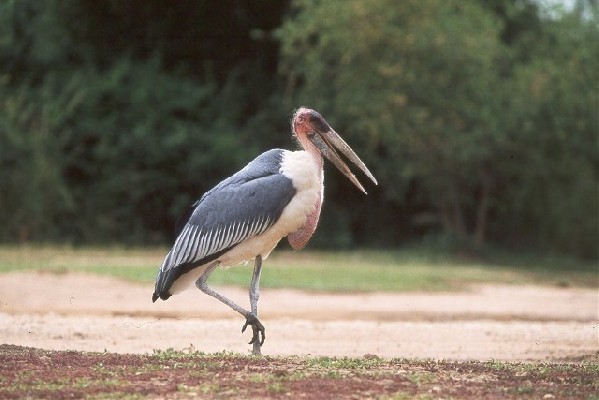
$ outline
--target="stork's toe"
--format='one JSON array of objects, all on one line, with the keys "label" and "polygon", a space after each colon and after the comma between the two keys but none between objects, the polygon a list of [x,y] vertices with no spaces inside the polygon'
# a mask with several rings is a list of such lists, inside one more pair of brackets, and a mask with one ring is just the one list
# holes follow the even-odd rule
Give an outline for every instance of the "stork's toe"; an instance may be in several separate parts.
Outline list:
[{"label": "stork's toe", "polygon": [[248,326],[252,326],[253,335],[251,340],[248,344],[259,343],[261,347],[265,340],[265,328],[261,322],[259,321],[257,317],[250,313],[246,317],[246,322],[242,328],[242,332],[244,332]]}]

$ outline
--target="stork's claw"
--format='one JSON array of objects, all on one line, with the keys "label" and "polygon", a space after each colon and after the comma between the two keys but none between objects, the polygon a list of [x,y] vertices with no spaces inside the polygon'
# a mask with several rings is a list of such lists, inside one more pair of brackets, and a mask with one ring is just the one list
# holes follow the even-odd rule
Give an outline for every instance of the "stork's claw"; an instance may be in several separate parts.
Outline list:
[{"label": "stork's claw", "polygon": [[253,334],[252,339],[248,344],[259,343],[261,347],[265,340],[265,329],[261,322],[252,314],[248,314],[246,317],[246,322],[242,328],[242,333],[245,332],[246,328],[251,325],[252,326]]}]

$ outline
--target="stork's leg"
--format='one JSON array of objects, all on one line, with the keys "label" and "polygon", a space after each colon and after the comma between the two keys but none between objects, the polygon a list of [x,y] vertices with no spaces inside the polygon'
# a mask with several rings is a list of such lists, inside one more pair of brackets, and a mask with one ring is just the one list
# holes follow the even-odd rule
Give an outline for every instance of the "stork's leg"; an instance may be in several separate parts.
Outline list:
[{"label": "stork's leg", "polygon": [[[218,262],[211,263],[198,279],[195,284],[202,292],[217,299],[242,315],[246,318],[246,322],[242,330],[243,333],[249,324],[253,329],[253,336],[250,344],[258,342],[261,347],[265,339],[265,328],[258,319],[254,311],[255,308],[257,313],[257,296],[256,299],[256,308],[252,303],[252,312],[246,310],[231,300],[212,289],[207,284],[207,280],[215,269],[219,266]],[[252,280],[252,288],[255,284],[254,283],[255,277]],[[258,280],[259,278],[259,270],[258,272]]]},{"label": "stork's leg", "polygon": [[[259,286],[260,276],[261,274],[262,258],[259,254],[255,259],[254,271],[253,272],[252,279],[249,290],[249,295],[252,314],[254,314],[257,318],[258,314]],[[253,333],[253,337],[250,343],[253,344],[253,349],[252,353],[255,355],[261,355],[261,346],[265,338],[265,334],[264,327],[260,330],[260,327],[255,324],[252,324]],[[262,333],[262,341],[258,340],[260,331]],[[243,329],[244,331],[248,324],[247,321]]]}]

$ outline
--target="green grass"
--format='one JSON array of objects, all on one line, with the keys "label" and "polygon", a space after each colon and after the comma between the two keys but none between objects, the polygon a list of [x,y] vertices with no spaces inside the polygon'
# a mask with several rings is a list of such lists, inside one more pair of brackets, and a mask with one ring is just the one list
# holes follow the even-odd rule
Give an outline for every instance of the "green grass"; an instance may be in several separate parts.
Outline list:
[{"label": "green grass", "polygon": [[[346,291],[422,291],[459,290],[472,283],[536,284],[566,286],[599,287],[598,265],[565,259],[540,259],[529,256],[499,255],[490,260],[417,249],[399,251],[350,251],[328,252],[303,251],[299,252],[276,251],[265,261],[261,283],[262,287],[279,288],[294,288],[303,290],[341,292]],[[12,271],[44,271],[58,274],[76,272],[106,275],[143,283],[153,282],[157,269],[166,253],[166,249],[155,248],[149,249],[93,248],[76,249],[68,247],[5,247],[0,247],[0,273]],[[246,266],[220,269],[212,275],[210,282],[217,285],[249,285],[253,262]]]}]

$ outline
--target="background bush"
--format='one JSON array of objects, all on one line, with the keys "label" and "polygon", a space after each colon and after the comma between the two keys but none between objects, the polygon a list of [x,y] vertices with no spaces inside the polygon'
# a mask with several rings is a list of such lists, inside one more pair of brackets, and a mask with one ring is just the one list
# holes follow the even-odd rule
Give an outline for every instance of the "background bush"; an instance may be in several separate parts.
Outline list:
[{"label": "background bush", "polygon": [[294,148],[288,123],[294,109],[303,104],[320,110],[361,156],[380,181],[364,198],[335,171],[328,169],[325,208],[313,246],[340,247],[360,246],[397,247],[415,241],[452,243],[460,248],[477,249],[490,245],[518,250],[566,253],[585,258],[599,257],[599,156],[598,152],[599,16],[596,1],[576,1],[573,9],[549,9],[534,1],[351,0],[345,1],[180,1],[173,4],[157,0],[85,2],[73,0],[7,0],[0,3],[0,236],[2,242],[42,242],[152,244],[169,243],[178,214],[195,198],[269,147]]}]

